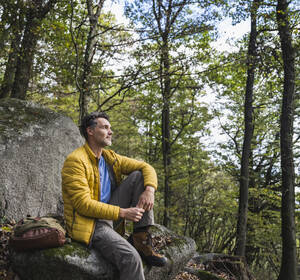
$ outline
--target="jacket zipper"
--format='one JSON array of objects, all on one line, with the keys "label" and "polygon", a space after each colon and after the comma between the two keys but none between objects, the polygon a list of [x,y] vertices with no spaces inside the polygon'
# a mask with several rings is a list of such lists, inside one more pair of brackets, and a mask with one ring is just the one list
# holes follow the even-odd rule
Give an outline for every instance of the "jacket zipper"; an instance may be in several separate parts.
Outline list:
[{"label": "jacket zipper", "polygon": [[[94,218],[93,221],[93,229],[91,234],[90,237],[88,244],[88,245],[89,250],[92,246],[92,241],[94,234],[96,226],[96,220],[98,219]],[[98,199],[100,202],[100,197],[101,193],[100,188],[100,173],[99,175],[99,182]],[[99,160],[96,159],[97,165],[97,169],[99,174]]]},{"label": "jacket zipper", "polygon": [[[95,232],[96,224],[96,220],[98,219],[94,219],[94,223],[92,233],[90,237],[90,238],[88,245],[89,250],[92,246],[92,240]],[[100,173],[99,175],[99,193],[98,198],[100,202],[101,189],[100,191]],[[115,176],[114,172],[113,171],[113,166],[117,160],[118,159],[115,159],[112,165],[111,164],[113,174],[111,175]],[[98,169],[99,161],[97,165],[98,171],[99,173],[99,167]],[[116,184],[116,180],[114,179],[115,180],[115,184]]]}]

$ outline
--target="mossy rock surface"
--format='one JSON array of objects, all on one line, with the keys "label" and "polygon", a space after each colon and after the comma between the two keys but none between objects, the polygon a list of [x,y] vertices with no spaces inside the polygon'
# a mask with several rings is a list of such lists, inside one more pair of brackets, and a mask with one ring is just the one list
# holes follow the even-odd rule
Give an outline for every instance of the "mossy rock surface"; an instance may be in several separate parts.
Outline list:
[{"label": "mossy rock surface", "polygon": [[[10,255],[14,271],[19,275],[22,280],[114,280],[120,279],[116,267],[106,261],[100,254],[93,250],[89,250],[84,246],[75,242],[73,242],[62,247],[30,252],[25,252],[19,253],[12,251]],[[169,259],[168,264],[164,267],[150,267],[144,266],[145,276],[146,280],[171,280],[184,266],[194,254],[196,249],[195,242],[191,239],[184,237],[180,237],[159,224],[152,227],[153,241],[158,252],[166,255]]]},{"label": "mossy rock surface", "polygon": [[23,253],[11,252],[11,259],[13,263],[13,268],[22,280],[87,280],[104,279],[106,280],[117,279],[118,273],[111,264],[107,263],[96,251],[90,251],[84,246],[73,241],[71,244],[67,244],[62,247]]},{"label": "mossy rock surface", "polygon": [[164,255],[168,258],[168,262],[166,266],[162,268],[154,267],[145,267],[145,275],[147,280],[152,280],[173,279],[177,275],[179,271],[183,269],[186,264],[194,255],[196,251],[196,245],[194,240],[190,238],[178,235],[161,225],[156,224],[155,226],[151,227],[150,233],[151,231],[152,241],[154,246],[159,253]]},{"label": "mossy rock surface", "polygon": [[54,120],[60,118],[59,114],[46,108],[32,102],[15,99],[0,99],[0,135],[2,142],[11,140],[12,141],[16,140],[15,137],[18,136],[22,137],[31,136],[35,131],[29,131],[32,125],[34,125],[36,130],[45,125],[49,122],[56,121]]}]

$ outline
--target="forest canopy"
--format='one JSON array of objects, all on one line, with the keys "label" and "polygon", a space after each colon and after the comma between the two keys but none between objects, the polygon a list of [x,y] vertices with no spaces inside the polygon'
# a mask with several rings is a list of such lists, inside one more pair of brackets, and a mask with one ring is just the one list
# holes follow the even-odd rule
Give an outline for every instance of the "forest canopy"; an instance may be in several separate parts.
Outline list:
[{"label": "forest canopy", "polygon": [[[196,241],[199,252],[219,252],[244,256],[257,279],[295,279],[299,250],[299,223],[300,151],[299,38],[300,18],[298,0],[216,0],[212,1],[168,0],[128,0],[115,6],[108,0],[29,0],[0,0],[0,98],[14,98],[31,100],[69,116],[77,123],[89,112],[99,110],[107,112],[110,116],[114,135],[112,148],[120,154],[144,160],[154,166],[158,174],[159,188],[156,197],[156,221],[181,234],[192,237]],[[227,47],[218,44],[219,35],[218,25],[225,21],[237,25],[246,21],[250,26],[242,37],[229,39]],[[118,16],[114,8],[122,9],[122,21]]]}]

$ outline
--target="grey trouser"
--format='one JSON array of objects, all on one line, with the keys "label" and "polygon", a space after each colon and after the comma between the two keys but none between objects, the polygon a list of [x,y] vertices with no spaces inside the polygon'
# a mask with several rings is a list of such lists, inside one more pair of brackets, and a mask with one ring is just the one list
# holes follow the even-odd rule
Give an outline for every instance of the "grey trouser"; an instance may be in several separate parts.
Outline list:
[{"label": "grey trouser", "polygon": [[[92,247],[99,251],[101,255],[111,263],[117,266],[120,274],[120,280],[144,280],[143,266],[139,254],[133,246],[113,229],[113,222],[109,220],[97,220],[95,231],[92,240]],[[136,207],[140,196],[144,189],[144,182],[142,174],[140,171],[135,171],[130,174],[113,193],[109,203],[114,205],[118,205],[122,208]],[[142,227],[154,224],[153,210],[144,212],[142,219],[138,222],[134,224],[134,228]]]}]

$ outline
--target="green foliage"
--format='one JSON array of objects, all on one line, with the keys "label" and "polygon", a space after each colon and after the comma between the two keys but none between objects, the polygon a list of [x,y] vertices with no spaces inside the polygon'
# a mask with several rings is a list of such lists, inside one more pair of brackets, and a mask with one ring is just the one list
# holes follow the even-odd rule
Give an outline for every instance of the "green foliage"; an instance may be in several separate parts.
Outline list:
[{"label": "green foliage", "polygon": [[[281,175],[279,138],[280,122],[279,118],[281,107],[283,73],[279,40],[277,34],[271,31],[275,20],[274,8],[263,4],[262,8],[259,12],[258,17],[259,26],[257,62],[255,77],[253,113],[254,119],[254,135],[252,141],[252,152],[250,160],[250,177],[249,210],[247,240],[247,260],[258,278],[266,279],[275,279],[278,275],[278,269],[281,259],[281,229],[280,210],[281,204],[280,179]],[[212,70],[209,74],[209,80],[210,84],[218,94],[218,102],[215,106],[215,112],[220,121],[224,134],[228,136],[228,140],[220,145],[220,149],[216,154],[224,168],[238,181],[240,174],[241,148],[242,147],[244,114],[243,109],[246,72],[245,50],[247,46],[246,36],[239,43],[239,48],[238,52],[216,54],[215,63],[210,66]],[[295,149],[295,160],[297,161],[297,149]]]},{"label": "green foliage", "polygon": [[[126,14],[132,22],[130,26],[117,25],[114,15],[109,12],[101,14],[98,24],[97,40],[89,84],[91,88],[90,111],[103,110],[109,113],[113,130],[113,149],[124,155],[147,161],[155,167],[159,182],[155,210],[156,222],[162,223],[164,209],[164,178],[162,147],[162,116],[165,73],[162,73],[162,45],[167,42],[169,63],[170,94],[168,101],[170,112],[170,125],[171,159],[169,176],[170,194],[170,227],[180,233],[195,238],[200,252],[219,252],[232,253],[235,245],[235,234],[238,203],[238,188],[243,132],[244,113],[243,108],[247,68],[246,53],[248,40],[247,34],[236,43],[238,51],[229,53],[217,51],[210,46],[216,38],[214,27],[221,17],[220,10],[229,11],[235,24],[248,17],[251,2],[247,0],[235,1],[213,1],[216,6],[211,6],[209,0],[196,3],[173,0],[172,16],[179,12],[172,25],[167,26],[167,13],[162,11],[160,20],[156,20],[152,7],[153,1],[128,1],[125,6]],[[281,255],[280,216],[281,184],[279,130],[283,74],[279,36],[274,30],[275,16],[274,1],[264,1],[257,16],[259,31],[257,44],[256,77],[254,91],[254,135],[252,143],[253,152],[250,159],[250,187],[248,229],[247,260],[258,279],[276,279]],[[64,1],[59,1],[40,26],[41,38],[38,43],[27,98],[67,115],[77,122],[79,113],[77,82],[83,71],[83,61],[89,25],[85,1]],[[0,80],[2,81],[11,48],[11,43],[24,17],[23,1],[10,1],[0,1]],[[296,170],[296,186],[300,185],[300,126],[300,95],[296,94],[295,101],[294,154]],[[222,133],[228,138],[216,148],[208,149],[205,142],[210,133],[212,120],[220,122]],[[296,70],[299,77],[299,19],[292,2],[290,19],[295,27],[292,34],[296,51]],[[199,101],[212,91],[216,96],[216,101],[211,107]],[[300,238],[299,213],[296,209],[296,224],[298,243]],[[300,82],[298,78],[295,82],[296,92],[300,90]],[[296,202],[299,207],[300,197],[297,193]],[[160,1],[167,8],[168,1]]]}]

